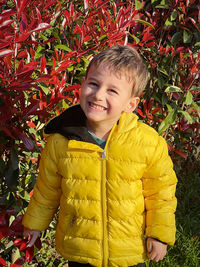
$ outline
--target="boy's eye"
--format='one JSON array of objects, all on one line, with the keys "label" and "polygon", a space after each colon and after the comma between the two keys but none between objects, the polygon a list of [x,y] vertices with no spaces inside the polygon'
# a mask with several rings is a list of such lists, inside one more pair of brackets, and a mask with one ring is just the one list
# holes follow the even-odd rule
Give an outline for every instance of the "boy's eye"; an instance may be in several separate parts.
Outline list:
[{"label": "boy's eye", "polygon": [[98,84],[94,82],[90,82],[89,85],[96,87],[98,86]]},{"label": "boy's eye", "polygon": [[117,91],[114,89],[109,89],[110,92],[116,94],[117,94]]}]

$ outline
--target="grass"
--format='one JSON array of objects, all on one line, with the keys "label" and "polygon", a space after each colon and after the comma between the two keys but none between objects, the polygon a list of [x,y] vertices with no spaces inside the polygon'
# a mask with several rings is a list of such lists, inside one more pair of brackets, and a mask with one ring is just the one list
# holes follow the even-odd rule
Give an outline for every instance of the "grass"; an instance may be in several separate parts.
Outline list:
[{"label": "grass", "polygon": [[200,179],[198,171],[200,166],[200,164],[197,162],[196,170],[192,168],[190,169],[179,168],[179,170],[176,170],[177,176],[179,180],[176,195],[178,200],[178,204],[176,214],[176,222],[177,226],[176,241],[174,247],[169,247],[167,255],[162,262],[155,263],[151,261],[146,263],[146,267],[157,267],[155,266],[164,267],[200,267]]}]

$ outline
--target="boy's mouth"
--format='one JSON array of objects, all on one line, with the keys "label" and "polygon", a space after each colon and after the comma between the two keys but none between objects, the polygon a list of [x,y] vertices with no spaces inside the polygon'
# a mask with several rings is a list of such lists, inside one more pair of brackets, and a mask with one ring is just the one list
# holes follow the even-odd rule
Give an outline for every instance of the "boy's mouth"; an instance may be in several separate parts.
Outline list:
[{"label": "boy's mouth", "polygon": [[104,111],[102,110],[106,110],[106,108],[100,105],[90,102],[89,101],[89,106],[92,108],[100,110]]}]

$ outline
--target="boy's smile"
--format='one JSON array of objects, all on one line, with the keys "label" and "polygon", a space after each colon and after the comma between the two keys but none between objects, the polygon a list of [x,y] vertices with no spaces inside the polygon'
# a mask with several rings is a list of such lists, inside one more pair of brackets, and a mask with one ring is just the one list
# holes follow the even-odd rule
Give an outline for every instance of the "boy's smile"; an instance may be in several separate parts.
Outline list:
[{"label": "boy's smile", "polygon": [[89,126],[94,131],[97,126],[103,126],[105,131],[110,131],[115,122],[117,122],[123,112],[132,112],[136,107],[139,101],[139,97],[132,97],[132,83],[127,80],[126,76],[121,74],[121,77],[118,76],[107,67],[104,65],[97,68],[94,64],[90,69],[86,78],[82,85],[82,88],[80,98],[80,104],[87,118]]}]

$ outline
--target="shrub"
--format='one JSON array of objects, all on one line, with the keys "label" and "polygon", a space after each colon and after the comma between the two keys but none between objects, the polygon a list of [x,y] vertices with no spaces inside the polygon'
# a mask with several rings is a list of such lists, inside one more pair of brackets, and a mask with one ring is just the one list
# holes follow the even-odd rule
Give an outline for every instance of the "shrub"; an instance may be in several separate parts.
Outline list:
[{"label": "shrub", "polygon": [[[0,252],[0,264],[5,264],[4,259],[8,262],[13,262],[10,256],[16,246],[14,242],[15,238],[20,238],[22,232],[10,233],[12,220],[19,220],[17,216],[22,215],[30,197],[37,173],[38,158],[44,143],[42,139],[42,129],[45,123],[53,116],[60,113],[67,107],[79,101],[80,84],[92,55],[105,48],[117,44],[127,44],[136,48],[145,60],[149,71],[149,82],[146,90],[141,97],[141,101],[137,111],[139,118],[152,126],[167,139],[171,155],[178,172],[182,166],[195,170],[198,168],[196,162],[199,158],[199,91],[200,47],[199,5],[197,0],[183,1],[172,0],[130,1],[107,1],[93,0],[77,1],[12,0],[8,1],[2,0],[0,4],[0,108],[0,150],[1,154],[0,163],[0,175],[1,179],[0,188],[0,204],[1,208],[0,231],[2,240],[0,244],[4,252]],[[20,261],[25,261],[25,254],[17,249]]]}]

